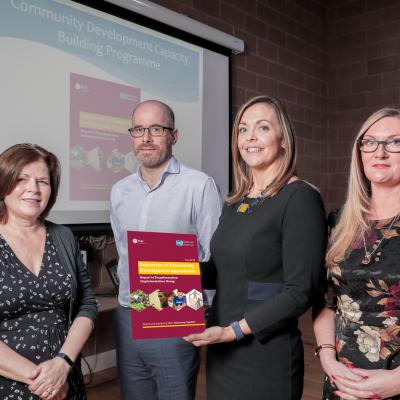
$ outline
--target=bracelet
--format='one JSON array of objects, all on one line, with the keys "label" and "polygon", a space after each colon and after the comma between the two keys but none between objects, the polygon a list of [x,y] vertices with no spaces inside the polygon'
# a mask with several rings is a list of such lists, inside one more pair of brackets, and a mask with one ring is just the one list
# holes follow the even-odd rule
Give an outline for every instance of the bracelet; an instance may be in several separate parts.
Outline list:
[{"label": "bracelet", "polygon": [[336,348],[335,345],[329,344],[322,344],[315,349],[315,353],[314,353],[319,359],[319,354],[321,350],[325,348],[329,348],[335,350],[336,352]]},{"label": "bracelet", "polygon": [[60,352],[54,357],[58,357],[62,359],[67,362],[68,366],[69,365],[72,369],[74,365],[74,363],[69,356],[64,353]]},{"label": "bracelet", "polygon": [[234,321],[230,323],[230,325],[232,328],[236,337],[236,339],[237,341],[242,340],[245,336],[242,330],[238,321]]}]

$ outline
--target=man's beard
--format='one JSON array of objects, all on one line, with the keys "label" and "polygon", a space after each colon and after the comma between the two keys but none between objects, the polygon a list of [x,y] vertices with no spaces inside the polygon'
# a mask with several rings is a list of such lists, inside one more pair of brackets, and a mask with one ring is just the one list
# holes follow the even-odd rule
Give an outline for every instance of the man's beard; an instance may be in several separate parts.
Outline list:
[{"label": "man's beard", "polygon": [[138,161],[146,168],[156,168],[163,164],[167,160],[170,158],[172,151],[171,147],[166,148],[168,149],[163,150],[158,146],[151,145],[151,148],[155,148],[157,150],[151,155],[143,155],[140,150],[145,149],[150,146],[141,145],[135,152]]}]

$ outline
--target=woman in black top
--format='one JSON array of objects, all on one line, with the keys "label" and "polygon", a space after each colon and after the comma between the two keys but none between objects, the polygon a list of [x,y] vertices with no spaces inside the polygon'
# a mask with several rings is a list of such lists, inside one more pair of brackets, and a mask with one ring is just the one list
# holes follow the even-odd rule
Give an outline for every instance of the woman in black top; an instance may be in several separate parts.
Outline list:
[{"label": "woman in black top", "polygon": [[315,320],[314,327],[318,345],[317,352],[326,375],[323,398],[327,400],[338,398],[349,400],[371,398],[400,399],[400,270],[399,266],[400,256],[400,109],[384,108],[375,112],[364,122],[353,143],[347,199],[339,214],[339,218],[331,236],[326,261],[329,276],[326,306]]},{"label": "woman in black top", "polygon": [[202,271],[205,288],[217,288],[209,321],[212,326],[200,334],[191,335],[185,338],[197,346],[208,345],[207,358],[207,399],[275,399],[284,400],[301,399],[303,386],[303,351],[300,332],[297,326],[297,318],[309,308],[321,278],[326,236],[325,216],[321,197],[315,188],[295,176],[296,160],[296,145],[292,125],[279,99],[267,96],[254,98],[244,105],[236,116],[232,136],[232,150],[234,174],[234,188],[223,209],[219,224],[211,243],[211,263]]},{"label": "woman in black top", "polygon": [[59,164],[55,155],[38,146],[29,144],[18,144],[8,149],[0,155],[0,361],[0,399],[36,400],[40,399],[51,400],[86,400],[85,389],[80,364],[79,354],[92,330],[97,311],[96,301],[90,289],[90,281],[76,241],[71,231],[65,227],[44,221],[56,200],[60,176]]}]

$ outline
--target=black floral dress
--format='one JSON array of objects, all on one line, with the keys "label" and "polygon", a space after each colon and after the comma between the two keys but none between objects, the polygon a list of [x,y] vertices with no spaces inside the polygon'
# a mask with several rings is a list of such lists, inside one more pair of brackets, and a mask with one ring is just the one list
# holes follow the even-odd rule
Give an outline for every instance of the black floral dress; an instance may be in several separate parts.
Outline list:
[{"label": "black floral dress", "polygon": [[[37,364],[54,357],[58,352],[65,340],[68,330],[67,311],[71,295],[70,282],[71,277],[60,264],[57,251],[48,232],[39,276],[35,276],[32,272],[21,263],[3,237],[0,234],[0,340],[19,354]],[[4,400],[36,400],[39,398],[30,392],[26,384],[8,379],[0,375],[0,398]],[[79,364],[78,362],[69,375],[68,381],[69,387],[67,400],[79,400],[86,399],[84,383]]]},{"label": "black floral dress", "polygon": [[[400,365],[400,355],[396,355],[400,348],[400,221],[395,222],[390,228],[392,219],[372,221],[365,243],[369,253],[377,246],[384,235],[384,239],[373,253],[369,264],[362,264],[365,253],[363,240],[356,244],[353,250],[345,261],[329,270],[328,306],[336,308],[336,347],[339,360],[344,363],[352,363],[355,367],[367,369],[392,369]],[[324,388],[323,399],[338,399],[332,393],[334,386],[326,377]],[[400,395],[391,398],[400,399]]]}]

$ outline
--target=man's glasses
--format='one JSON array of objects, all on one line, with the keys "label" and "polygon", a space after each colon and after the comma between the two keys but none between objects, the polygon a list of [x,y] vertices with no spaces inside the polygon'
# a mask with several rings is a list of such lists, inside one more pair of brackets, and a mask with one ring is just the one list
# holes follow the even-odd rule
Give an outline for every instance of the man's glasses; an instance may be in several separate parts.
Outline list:
[{"label": "man's glasses", "polygon": [[361,151],[366,153],[370,153],[375,152],[378,148],[379,145],[382,144],[387,152],[396,153],[400,153],[400,138],[392,138],[385,140],[380,140],[370,139],[366,138],[368,139],[360,139],[358,142],[358,146]]},{"label": "man's glasses", "polygon": [[147,130],[152,137],[157,137],[164,136],[166,130],[173,130],[173,128],[157,125],[152,125],[148,127],[137,127],[129,128],[128,130],[130,134],[133,138],[138,138],[143,136]]}]

